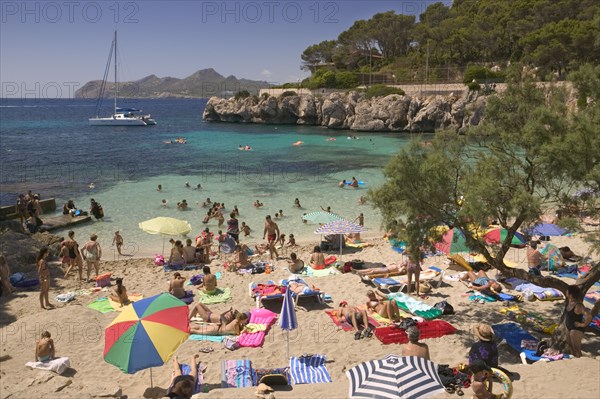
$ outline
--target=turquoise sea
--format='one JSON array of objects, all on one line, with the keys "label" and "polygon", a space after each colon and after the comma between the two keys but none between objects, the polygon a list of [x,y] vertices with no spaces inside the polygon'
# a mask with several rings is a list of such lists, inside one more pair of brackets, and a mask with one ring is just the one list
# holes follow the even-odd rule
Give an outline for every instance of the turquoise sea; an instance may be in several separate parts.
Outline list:
[{"label": "turquoise sea", "polygon": [[[157,254],[162,248],[162,237],[148,235],[139,229],[138,222],[157,216],[169,216],[188,220],[194,229],[189,236],[193,239],[205,226],[216,232],[217,226],[213,219],[207,226],[201,223],[206,210],[197,205],[206,199],[225,203],[227,213],[237,204],[241,219],[254,230],[246,242],[261,242],[264,216],[283,210],[284,217],[277,221],[283,233],[292,233],[301,241],[313,240],[316,226],[302,223],[301,214],[330,206],[333,211],[352,221],[360,212],[364,212],[366,226],[376,232],[380,227],[380,215],[372,207],[357,205],[359,197],[383,182],[382,168],[400,148],[406,145],[410,139],[408,135],[362,133],[289,125],[257,125],[206,123],[200,118],[207,100],[129,100],[119,105],[140,108],[154,117],[159,125],[148,127],[91,127],[86,121],[94,113],[95,103],[83,100],[0,100],[0,201],[2,205],[14,204],[17,194],[32,189],[44,198],[56,197],[58,206],[72,198],[78,207],[88,211],[90,197],[102,204],[106,218],[74,229],[80,242],[87,240],[90,233],[96,233],[109,258],[114,256],[110,246],[114,231],[120,230],[126,245],[124,252],[140,256]],[[338,187],[338,182],[355,176],[367,183],[358,189]],[[175,204],[185,198],[190,206],[188,211],[178,211]],[[164,144],[179,137],[186,138],[187,144]],[[251,204],[258,198],[265,206],[256,210]],[[293,208],[294,198],[299,198],[304,209]],[[239,151],[239,145],[252,147],[252,151]],[[168,209],[161,206],[163,198],[169,202]],[[162,193],[156,190],[158,183],[163,186]],[[303,141],[302,146],[292,146],[297,141]],[[202,184],[202,190],[194,190],[197,184]]]}]

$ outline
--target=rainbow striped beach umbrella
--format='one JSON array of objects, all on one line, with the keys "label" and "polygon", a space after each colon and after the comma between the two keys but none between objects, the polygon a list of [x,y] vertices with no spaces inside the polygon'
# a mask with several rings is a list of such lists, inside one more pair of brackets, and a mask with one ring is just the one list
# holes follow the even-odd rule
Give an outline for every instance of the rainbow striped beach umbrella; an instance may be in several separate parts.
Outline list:
[{"label": "rainbow striped beach umbrella", "polygon": [[189,333],[188,306],[184,303],[167,292],[132,303],[125,307],[121,313],[105,330],[105,337],[104,360],[125,372],[131,374],[150,367],[161,366],[170,358],[181,344],[187,340]]},{"label": "rainbow striped beach umbrella", "polygon": [[[492,244],[501,244],[506,238],[508,234],[508,230],[504,228],[492,228],[486,232],[484,238],[487,243]],[[523,235],[516,231],[511,241],[511,245],[524,245],[527,241]]]},{"label": "rainbow striped beach umbrella", "polygon": [[442,240],[434,245],[436,249],[443,252],[447,254],[454,254],[464,252],[471,252],[467,245],[465,235],[463,231],[458,228],[454,228],[449,230],[442,236]]}]

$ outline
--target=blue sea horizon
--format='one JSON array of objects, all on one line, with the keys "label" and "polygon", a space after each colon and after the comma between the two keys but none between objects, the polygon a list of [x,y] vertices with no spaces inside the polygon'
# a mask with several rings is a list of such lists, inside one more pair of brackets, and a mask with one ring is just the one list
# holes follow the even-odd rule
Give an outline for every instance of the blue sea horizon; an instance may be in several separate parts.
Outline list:
[{"label": "blue sea horizon", "polygon": [[[356,203],[369,189],[383,183],[383,167],[412,137],[408,135],[337,131],[308,126],[207,123],[201,119],[207,99],[126,99],[118,105],[141,109],[157,120],[158,125],[147,127],[121,127],[89,126],[87,119],[94,116],[95,102],[75,99],[43,100],[2,99],[0,103],[0,156],[0,205],[13,205],[17,195],[30,189],[41,194],[42,198],[56,197],[58,206],[72,198],[78,207],[88,211],[90,197],[101,203],[105,211],[105,220],[91,223],[74,229],[81,242],[91,233],[97,233],[105,247],[110,245],[114,231],[119,230],[134,252],[145,255],[160,252],[162,238],[147,235],[138,228],[138,222],[157,216],[170,216],[188,220],[192,226],[192,239],[205,227],[217,231],[216,220],[206,225],[200,223],[207,210],[198,206],[209,196],[213,201],[224,202],[228,213],[236,204],[240,210],[240,221],[245,221],[253,230],[250,241],[261,241],[264,216],[283,210],[284,217],[278,220],[282,232],[293,233],[299,239],[313,239],[316,226],[301,223],[301,214],[331,206],[333,211],[352,221],[363,211],[369,229],[379,230],[381,218],[376,209]],[[367,183],[358,189],[338,187],[338,181],[354,177]],[[178,211],[175,204],[185,198],[190,206],[188,211]],[[256,210],[251,204],[258,198],[266,205]],[[165,144],[180,137],[186,139],[186,144]],[[299,198],[304,209],[293,208],[294,198]],[[110,115],[110,107],[106,105],[100,115]],[[252,147],[252,151],[239,151],[239,145]],[[160,206],[163,199],[168,200],[169,208]],[[162,193],[156,190],[158,183],[163,186]],[[297,141],[303,141],[302,146],[292,146]],[[200,183],[202,190],[194,189]]]}]

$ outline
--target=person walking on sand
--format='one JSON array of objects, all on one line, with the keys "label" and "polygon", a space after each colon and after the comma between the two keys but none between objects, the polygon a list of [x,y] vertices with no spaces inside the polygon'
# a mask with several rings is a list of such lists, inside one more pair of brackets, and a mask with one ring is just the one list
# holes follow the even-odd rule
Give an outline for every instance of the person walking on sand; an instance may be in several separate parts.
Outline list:
[{"label": "person walking on sand", "polygon": [[55,307],[49,303],[49,296],[50,280],[49,271],[47,266],[46,259],[48,255],[48,247],[42,247],[39,252],[36,263],[37,265],[40,283],[40,293],[39,297],[40,303],[42,309],[53,308]]},{"label": "person walking on sand", "polygon": [[279,237],[280,233],[278,225],[272,220],[270,215],[267,215],[265,219],[265,224],[263,234],[263,239],[265,239],[265,235],[267,237],[269,246],[270,255],[271,259],[275,259],[273,255],[278,258],[278,254],[275,247],[275,243]]},{"label": "person walking on sand", "polygon": [[119,255],[122,255],[121,250],[122,245],[123,247],[123,239],[119,231],[116,231],[114,234],[113,243],[112,241],[112,246],[116,245],[117,250]]},{"label": "person walking on sand", "polygon": [[102,255],[102,251],[100,245],[97,241],[97,234],[92,234],[89,241],[82,247],[82,253],[85,258],[87,266],[87,281],[90,282],[90,276],[92,267],[94,268],[96,277],[99,275],[99,262]]},{"label": "person walking on sand", "polygon": [[74,231],[69,231],[68,234],[69,239],[63,242],[68,252],[68,256],[70,260],[68,264],[67,270],[65,271],[64,278],[67,278],[70,272],[76,264],[78,268],[79,281],[83,280],[82,276],[83,262],[81,254],[78,243],[74,239],[75,234]]},{"label": "person walking on sand", "polygon": [[430,355],[428,345],[424,343],[419,343],[420,331],[416,326],[410,326],[406,331],[409,341],[408,343],[402,346],[402,356],[414,356],[421,357],[427,360],[430,360]]},{"label": "person walking on sand", "polygon": [[56,357],[55,351],[54,342],[49,331],[44,331],[41,335],[41,339],[36,342],[35,355],[35,362],[48,362]]}]

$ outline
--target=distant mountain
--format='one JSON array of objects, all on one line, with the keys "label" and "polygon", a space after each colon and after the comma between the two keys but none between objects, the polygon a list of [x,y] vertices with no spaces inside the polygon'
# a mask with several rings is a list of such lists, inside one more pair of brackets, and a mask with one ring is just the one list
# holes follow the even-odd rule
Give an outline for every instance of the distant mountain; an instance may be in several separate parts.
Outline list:
[{"label": "distant mountain", "polygon": [[[241,90],[247,90],[254,95],[258,94],[259,89],[271,87],[269,83],[264,81],[256,81],[245,79],[238,79],[233,75],[225,77],[211,68],[200,70],[183,79],[168,77],[160,78],[155,75],[150,75],[136,81],[124,82],[119,82],[119,98],[207,98],[213,96],[227,97],[236,93]],[[90,99],[98,98],[102,80],[95,80],[87,83],[75,92],[74,97]],[[114,82],[107,82],[105,97],[114,97],[115,89]]]}]

